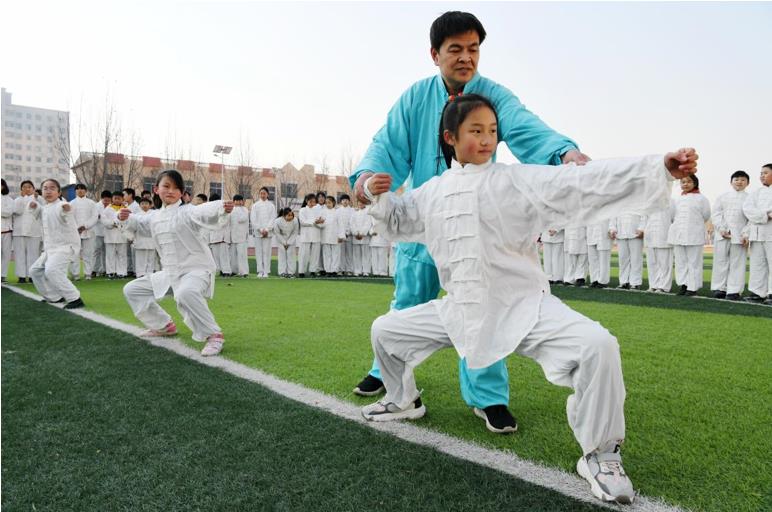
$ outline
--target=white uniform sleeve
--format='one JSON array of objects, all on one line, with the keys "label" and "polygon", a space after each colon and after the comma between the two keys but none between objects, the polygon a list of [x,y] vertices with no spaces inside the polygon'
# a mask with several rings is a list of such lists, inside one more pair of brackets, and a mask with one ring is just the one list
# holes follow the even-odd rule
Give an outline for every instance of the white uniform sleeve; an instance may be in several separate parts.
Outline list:
[{"label": "white uniform sleeve", "polygon": [[[369,209],[369,215],[374,219],[374,224],[371,229],[390,241],[403,242],[414,242],[425,243],[425,225],[424,221],[425,195],[436,189],[436,186],[428,186],[435,180],[431,180],[418,188],[399,196],[391,192],[387,192],[376,197]],[[351,232],[356,232],[353,228]]]},{"label": "white uniform sleeve", "polygon": [[769,219],[769,211],[765,209],[759,204],[758,199],[759,195],[757,191],[748,195],[743,205],[743,213],[749,221],[749,223],[758,224],[766,224]]}]

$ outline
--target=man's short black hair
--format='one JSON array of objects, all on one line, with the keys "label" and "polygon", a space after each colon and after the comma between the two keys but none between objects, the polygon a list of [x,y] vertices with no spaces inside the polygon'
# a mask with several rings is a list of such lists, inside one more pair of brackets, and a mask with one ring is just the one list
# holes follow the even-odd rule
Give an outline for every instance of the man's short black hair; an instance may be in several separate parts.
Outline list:
[{"label": "man's short black hair", "polygon": [[749,181],[750,181],[750,177],[749,176],[746,172],[742,170],[738,170],[733,173],[730,178],[730,181],[737,177],[744,178]]},{"label": "man's short black hair", "polygon": [[112,198],[112,192],[108,190],[105,190],[101,192],[100,198]]},{"label": "man's short black hair", "polygon": [[443,14],[432,23],[430,30],[430,39],[431,47],[438,51],[446,39],[449,37],[474,31],[478,34],[481,45],[486,37],[486,33],[481,23],[473,14],[459,11],[448,11]]},{"label": "man's short black hair", "polygon": [[86,190],[87,190],[87,188],[85,184],[79,183],[75,185],[75,190],[81,190],[79,189]]},{"label": "man's short black hair", "polygon": [[243,195],[237,194],[233,196],[233,201],[243,201],[244,199]]}]

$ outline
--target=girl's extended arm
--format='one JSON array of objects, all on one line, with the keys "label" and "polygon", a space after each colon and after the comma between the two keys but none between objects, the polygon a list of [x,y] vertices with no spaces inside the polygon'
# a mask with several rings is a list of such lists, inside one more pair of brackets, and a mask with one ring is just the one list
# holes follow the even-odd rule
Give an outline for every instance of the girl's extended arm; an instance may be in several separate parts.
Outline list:
[{"label": "girl's extended arm", "polygon": [[424,237],[425,229],[424,221],[425,215],[425,197],[436,189],[433,179],[418,188],[399,196],[393,193],[389,192],[374,196],[369,212],[370,216],[375,220],[371,230],[391,241],[425,243]]},{"label": "girl's extended arm", "polygon": [[223,200],[218,200],[195,206],[191,208],[186,208],[185,213],[187,213],[190,221],[197,226],[205,229],[214,230],[222,228],[227,223],[228,217]]}]

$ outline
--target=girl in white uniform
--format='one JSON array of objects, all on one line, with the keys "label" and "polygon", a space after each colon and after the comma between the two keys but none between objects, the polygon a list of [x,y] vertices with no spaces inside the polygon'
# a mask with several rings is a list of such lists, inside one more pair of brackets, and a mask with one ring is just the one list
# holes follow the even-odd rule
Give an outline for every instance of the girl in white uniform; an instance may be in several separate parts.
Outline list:
[{"label": "girl in white uniform", "polygon": [[297,248],[296,244],[300,228],[299,224],[291,208],[287,207],[279,211],[279,216],[275,219],[272,230],[275,244],[277,248],[278,258],[278,272],[281,277],[287,278],[294,277],[297,265]]},{"label": "girl in white uniform", "polygon": [[496,119],[492,105],[479,95],[467,94],[449,102],[442,116],[444,152],[456,150],[451,169],[401,197],[389,192],[391,176],[377,173],[364,185],[373,205],[369,213],[376,219],[375,231],[399,241],[425,243],[436,264],[446,296],[415,307],[391,311],[375,320],[370,333],[386,390],[386,398],[362,409],[365,419],[376,421],[420,418],[425,412],[412,370],[439,348],[455,347],[471,368],[483,368],[515,352],[538,362],[550,382],[575,389],[567,404],[568,421],[583,452],[577,466],[579,473],[591,483],[593,493],[601,499],[629,503],[635,498],[633,488],[622,467],[619,447],[625,435],[624,406],[625,393],[618,342],[604,327],[574,311],[550,294],[549,282],[540,267],[535,236],[550,225],[588,224],[618,215],[623,210],[645,212],[668,202],[672,176],[692,172],[697,158],[692,149],[661,156],[591,161],[579,169],[574,165],[550,166],[492,164],[490,160],[497,145]]},{"label": "girl in white uniform", "polygon": [[747,259],[746,241],[742,237],[748,220],[743,213],[743,205],[748,195],[745,191],[749,183],[750,177],[743,171],[735,171],[730,178],[730,184],[734,189],[719,196],[715,201],[711,218],[714,229],[713,261],[711,279],[711,288],[714,298],[734,300],[740,300],[745,286],[745,279]]},{"label": "girl in white uniform", "polygon": [[258,278],[267,278],[270,272],[271,264],[271,252],[272,240],[271,231],[273,223],[277,213],[274,203],[268,200],[269,192],[266,187],[262,187],[259,191],[259,196],[257,201],[253,205],[251,210],[250,217],[254,238],[256,271]]},{"label": "girl in white uniform", "polygon": [[80,262],[83,261],[84,276],[86,280],[90,280],[94,265],[95,235],[93,231],[94,227],[99,224],[99,217],[98,204],[86,196],[87,188],[84,184],[79,183],[75,186],[76,196],[70,203],[81,240],[80,257],[70,265],[70,272],[73,276],[73,280],[77,281],[80,277]]},{"label": "girl in white uniform", "polygon": [[217,229],[225,225],[234,204],[229,201],[212,201],[196,206],[180,207],[184,182],[180,173],[174,170],[168,170],[161,173],[156,183],[156,191],[161,207],[153,216],[136,217],[127,209],[121,210],[119,218],[126,223],[127,229],[152,237],[160,254],[162,270],[130,282],[124,288],[124,294],[135,316],[150,329],[143,334],[151,337],[176,335],[177,330],[172,318],[156,303],[171,290],[184,322],[191,330],[194,341],[207,341],[201,353],[204,357],[220,354],[224,341],[223,334],[207,305],[207,298],[212,298],[214,291],[215,264],[208,247],[201,235],[201,231]]},{"label": "girl in white uniform", "polygon": [[2,192],[1,201],[2,213],[2,282],[6,282],[7,273],[13,248],[13,238],[12,234],[13,228],[13,221],[14,201],[9,194],[9,189],[4,179],[2,179]]},{"label": "girl in white uniform", "polygon": [[340,224],[343,228],[345,233],[345,240],[341,245],[341,257],[340,272],[350,276],[353,271],[353,251],[352,238],[350,230],[350,219],[354,209],[351,207],[349,195],[343,193],[340,197],[340,205],[337,210]]},{"label": "girl in white uniform", "polygon": [[643,244],[645,216],[626,213],[611,220],[609,230],[610,237],[617,242],[618,252],[619,278],[619,288],[640,290],[642,283],[643,255]]},{"label": "girl in white uniform", "polygon": [[352,215],[350,221],[350,230],[352,234],[353,254],[353,275],[368,277],[370,272],[371,260],[369,242],[373,224],[373,220],[368,213],[364,204],[359,204]]},{"label": "girl in white uniform", "polygon": [[588,251],[586,237],[586,228],[582,226],[565,227],[564,237],[565,263],[564,283],[579,286],[584,286],[586,282],[585,277],[588,271],[588,264],[587,255]]},{"label": "girl in white uniform", "polygon": [[370,238],[370,246],[372,275],[378,277],[388,277],[388,255],[391,245],[391,241],[376,232],[373,232]]},{"label": "girl in white uniform", "polygon": [[95,206],[99,215],[99,220],[93,229],[95,241],[94,260],[94,265],[93,272],[95,276],[104,276],[106,272],[105,259],[106,254],[105,241],[105,228],[101,221],[104,209],[108,207],[112,202],[112,193],[106,190],[101,193],[100,202]]},{"label": "girl in white uniform", "polygon": [[304,278],[307,271],[314,277],[319,270],[318,263],[320,259],[321,225],[324,221],[321,215],[321,206],[316,203],[316,195],[312,193],[308,193],[305,197],[302,207],[298,214],[300,226],[299,240],[300,248],[298,276]]},{"label": "girl in white uniform", "polygon": [[[231,262],[229,250],[230,238],[230,216],[226,218],[223,224],[208,232],[209,240],[209,246],[217,269],[222,277],[229,277],[232,275],[231,266]],[[211,201],[217,201],[222,198],[217,194],[212,194],[209,199]]]},{"label": "girl in white uniform", "polygon": [[543,262],[545,274],[547,275],[550,284],[562,284],[563,282],[565,265],[564,260],[564,230],[560,229],[550,228],[541,233],[541,238],[543,249]]},{"label": "girl in white uniform", "polygon": [[341,247],[345,239],[345,228],[341,225],[337,210],[335,208],[335,198],[331,196],[327,196],[325,201],[325,205],[321,210],[321,215],[324,221],[321,225],[321,244],[323,259],[323,268],[327,275],[336,276],[340,269]]},{"label": "girl in white uniform", "polygon": [[[155,265],[156,253],[155,244],[151,235],[140,232],[136,232],[134,236],[134,240],[133,244],[135,256],[135,269],[136,277],[140,278],[148,274],[152,274],[156,270]],[[139,200],[140,211],[132,212],[138,218],[154,215],[155,210],[151,210],[151,201],[145,197]]]},{"label": "girl in white uniform", "polygon": [[680,287],[678,295],[695,296],[703,283],[703,254],[706,235],[705,223],[710,217],[710,205],[707,199],[699,192],[699,179],[695,176],[687,176],[680,180],[682,195],[675,200],[675,215],[668,234],[668,242],[673,246],[675,259],[676,284]]},{"label": "girl in white uniform", "polygon": [[595,224],[587,225],[587,236],[588,258],[590,279],[592,288],[604,288],[609,284],[610,278],[610,256],[612,243],[609,232],[609,227],[610,221],[607,219]]},{"label": "girl in white uniform", "polygon": [[[30,180],[24,180],[20,187],[21,195],[14,200],[13,236],[15,271],[19,283],[25,283],[30,276],[30,269],[33,263],[39,258],[41,251],[41,241],[42,231],[40,218],[33,215],[32,209],[40,205],[35,193],[34,185]],[[35,207],[30,206],[35,202]]]},{"label": "girl in white uniform", "polygon": [[112,201],[111,205],[105,208],[100,215],[100,221],[105,229],[105,234],[104,238],[105,246],[105,267],[108,278],[125,278],[127,274],[128,263],[127,258],[128,242],[128,238],[118,218],[118,212],[123,208],[123,192],[117,191],[112,194]]},{"label": "girl in white uniform", "polygon": [[234,208],[230,215],[230,242],[229,247],[232,273],[244,278],[248,277],[249,271],[247,250],[249,234],[249,212],[244,205],[244,200],[243,196],[238,194],[233,196]]},{"label": "girl in white uniform", "polygon": [[32,214],[41,220],[44,248],[44,252],[32,265],[30,272],[34,285],[46,302],[65,302],[65,309],[76,309],[84,306],[79,290],[71,283],[67,276],[68,268],[72,261],[77,261],[80,250],[80,238],[71,205],[60,198],[60,184],[55,179],[47,179],[40,185],[45,205],[30,203]]},{"label": "girl in white uniform", "polygon": [[675,203],[671,200],[669,207],[652,212],[647,215],[644,230],[644,241],[646,248],[646,258],[648,273],[649,287],[648,291],[660,293],[669,292],[672,286],[673,256],[672,246],[667,241],[669,229],[675,214]]},{"label": "girl in white uniform", "polygon": [[763,302],[768,305],[772,305],[772,164],[766,164],[761,170],[760,179],[763,187],[750,193],[743,206],[744,215],[748,218],[747,239],[750,243],[750,275],[748,288],[751,293],[746,299],[751,302]]}]

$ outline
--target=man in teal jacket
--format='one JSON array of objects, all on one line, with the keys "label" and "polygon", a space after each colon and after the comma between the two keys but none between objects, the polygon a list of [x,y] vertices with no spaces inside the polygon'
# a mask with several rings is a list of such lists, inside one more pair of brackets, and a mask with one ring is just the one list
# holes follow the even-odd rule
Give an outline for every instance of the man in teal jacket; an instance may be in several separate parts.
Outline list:
[{"label": "man in teal jacket", "polygon": [[[363,183],[375,172],[389,173],[393,179],[392,191],[403,185],[408,189],[417,187],[447,169],[439,145],[438,132],[441,113],[446,102],[455,95],[474,93],[490,98],[498,113],[499,136],[522,163],[555,165],[571,162],[581,165],[589,160],[571,139],[557,133],[524,107],[510,90],[476,73],[480,47],[487,34],[479,20],[472,14],[455,11],[445,13],[434,21],[430,30],[431,54],[435,64],[440,68],[440,75],[421,80],[405,91],[389,112],[386,123],[376,134],[363,159],[349,178],[359,201],[367,203],[362,190]],[[515,432],[518,424],[507,408],[509,397],[508,372],[503,360],[487,368],[470,370],[462,358],[459,368],[462,397],[478,416],[486,421],[487,429],[497,433]],[[440,288],[436,267],[424,245],[403,243],[398,246],[395,273],[395,292],[391,307],[399,311],[437,298]],[[376,395],[384,390],[380,377],[380,370],[376,360],[368,375],[354,388],[355,393],[365,396]]]}]

